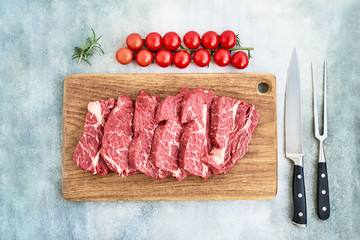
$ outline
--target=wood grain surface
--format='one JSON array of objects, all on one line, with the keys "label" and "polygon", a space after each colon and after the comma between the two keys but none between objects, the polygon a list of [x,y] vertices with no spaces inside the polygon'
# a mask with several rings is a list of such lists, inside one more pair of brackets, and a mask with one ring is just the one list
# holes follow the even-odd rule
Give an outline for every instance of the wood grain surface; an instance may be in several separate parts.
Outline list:
[{"label": "wood grain surface", "polygon": [[[65,199],[71,201],[106,201],[149,200],[238,200],[267,199],[274,198],[277,193],[277,120],[276,97],[276,80],[273,74],[237,73],[223,74],[91,74],[71,75],[66,77],[64,83],[63,110],[63,148],[62,171],[62,192]],[[143,174],[134,175],[127,178],[119,177],[113,172],[105,176],[94,175],[77,167],[73,161],[73,156],[78,142],[83,133],[88,102],[103,99],[116,98],[125,94],[135,100],[141,89],[152,95],[158,95],[162,101],[167,95],[176,95],[182,87],[194,88],[201,87],[211,90],[218,96],[227,96],[238,99],[244,100],[249,104],[254,104],[260,115],[259,123],[253,135],[246,155],[225,175],[213,175],[206,180],[190,175],[181,182],[170,176],[163,180],[155,180]],[[265,83],[270,87],[266,93],[260,93],[257,86],[261,83]]]}]

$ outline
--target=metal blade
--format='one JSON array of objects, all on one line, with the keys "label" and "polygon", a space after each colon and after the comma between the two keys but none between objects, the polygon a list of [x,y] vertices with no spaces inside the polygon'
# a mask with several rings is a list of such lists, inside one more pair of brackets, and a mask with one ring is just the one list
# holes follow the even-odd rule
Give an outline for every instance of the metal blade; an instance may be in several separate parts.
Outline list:
[{"label": "metal blade", "polygon": [[294,48],[291,58],[288,69],[287,77],[286,90],[286,96],[285,103],[286,101],[285,114],[285,128],[286,150],[286,157],[295,161],[297,159],[303,155],[302,142],[302,132],[301,109],[301,93],[300,82],[299,69],[296,51]]}]

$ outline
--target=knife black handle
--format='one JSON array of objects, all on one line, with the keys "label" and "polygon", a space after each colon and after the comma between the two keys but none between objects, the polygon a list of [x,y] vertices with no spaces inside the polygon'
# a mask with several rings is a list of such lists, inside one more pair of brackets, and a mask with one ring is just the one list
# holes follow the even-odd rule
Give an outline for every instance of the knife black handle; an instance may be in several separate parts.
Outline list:
[{"label": "knife black handle", "polygon": [[318,169],[317,196],[317,205],[318,215],[320,219],[325,220],[329,218],[330,216],[330,206],[329,195],[328,180],[326,162],[322,162],[318,163]]},{"label": "knife black handle", "polygon": [[293,200],[294,212],[292,220],[293,223],[299,226],[306,227],[307,222],[306,203],[305,187],[303,167],[298,165],[294,165],[293,182]]}]

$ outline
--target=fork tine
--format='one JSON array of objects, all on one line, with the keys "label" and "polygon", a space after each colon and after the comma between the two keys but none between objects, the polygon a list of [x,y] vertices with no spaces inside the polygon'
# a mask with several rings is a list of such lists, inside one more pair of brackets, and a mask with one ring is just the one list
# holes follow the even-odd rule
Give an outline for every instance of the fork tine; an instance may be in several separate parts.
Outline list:
[{"label": "fork tine", "polygon": [[326,90],[327,85],[326,62],[324,62],[323,83],[323,109],[323,135],[325,139],[327,136],[327,88]]},{"label": "fork tine", "polygon": [[313,100],[314,118],[314,129],[316,138],[319,138],[318,120],[317,106],[316,89],[315,76],[312,63],[311,64],[312,79],[313,85]]}]

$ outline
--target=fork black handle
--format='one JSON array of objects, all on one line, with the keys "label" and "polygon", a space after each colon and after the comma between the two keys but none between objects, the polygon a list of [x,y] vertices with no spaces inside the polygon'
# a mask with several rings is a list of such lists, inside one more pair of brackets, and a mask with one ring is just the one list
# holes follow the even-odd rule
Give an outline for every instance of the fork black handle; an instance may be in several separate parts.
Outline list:
[{"label": "fork black handle", "polygon": [[304,178],[304,174],[303,167],[295,164],[294,166],[293,179],[293,189],[292,193],[293,197],[294,215],[293,214],[292,222],[296,225],[303,227],[306,227],[307,222],[306,203],[305,187]]},{"label": "fork black handle", "polygon": [[321,162],[319,163],[318,164],[318,172],[317,193],[317,207],[318,215],[321,220],[325,220],[329,218],[330,216],[330,206],[329,193],[328,178],[327,171],[326,162]]}]

